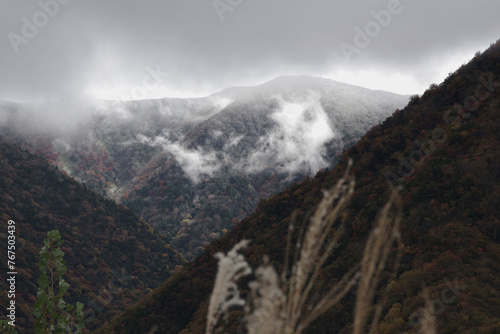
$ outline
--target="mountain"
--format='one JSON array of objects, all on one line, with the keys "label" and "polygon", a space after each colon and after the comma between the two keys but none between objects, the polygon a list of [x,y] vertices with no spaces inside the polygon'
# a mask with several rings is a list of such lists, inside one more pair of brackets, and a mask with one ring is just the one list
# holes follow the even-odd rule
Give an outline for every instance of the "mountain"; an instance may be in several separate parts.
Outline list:
[{"label": "mountain", "polygon": [[[174,141],[180,138],[183,133],[220,110],[226,102],[221,98],[209,98],[197,99],[168,99],[121,102],[117,101],[104,101],[88,103],[80,107],[74,107],[77,111],[64,117],[68,105],[48,104],[24,104],[4,102],[0,104],[0,132],[15,143],[46,159],[66,172],[71,176],[101,194],[114,199],[114,191],[131,180],[144,165],[162,149],[138,142],[137,135],[154,136],[168,132],[168,138]],[[54,113],[58,120],[45,116]]]},{"label": "mountain", "polygon": [[171,238],[173,244],[186,256],[191,257],[201,251],[208,241],[216,237],[252,212],[260,198],[267,197],[283,189],[286,185],[334,165],[344,148],[352,145],[372,126],[381,122],[399,106],[406,102],[408,98],[389,93],[369,90],[324,79],[301,76],[279,78],[257,87],[221,92],[222,97],[229,95],[236,100],[213,116],[191,129],[177,142],[173,142],[162,136],[143,138],[144,142],[161,145],[165,150],[156,155],[121,192],[120,201]]},{"label": "mountain", "polygon": [[[62,249],[68,270],[65,280],[70,284],[69,295],[65,299],[72,303],[79,301],[85,304],[86,326],[92,330],[136,301],[162,282],[184,263],[183,259],[152,226],[136,217],[133,212],[99,195],[72,179],[44,160],[20,148],[0,137],[0,213],[2,228],[2,240],[7,240],[7,224],[9,220],[15,221],[15,264],[17,273],[16,280],[16,328],[19,333],[33,333],[34,320],[33,309],[38,289],[37,280],[40,274],[37,264],[40,250],[47,232],[55,229],[59,230],[63,241]],[[6,292],[0,296],[0,303],[8,306],[9,300]],[[7,280],[1,280],[0,285],[2,291],[8,291]],[[0,254],[0,262],[7,264],[7,251]],[[5,308],[0,313],[4,316]]]},{"label": "mountain", "polygon": [[372,126],[381,122],[397,108],[407,103],[408,97],[381,91],[374,91],[325,79],[303,76],[278,78],[258,86],[231,88],[205,98],[193,99],[167,99],[125,102],[106,102],[99,106],[70,133],[26,127],[29,111],[25,105],[4,107],[4,125],[1,132],[16,143],[44,157],[76,179],[102,194],[127,206],[165,235],[172,244],[188,258],[194,258],[207,244],[254,210],[260,198],[269,196],[283,189],[289,184],[335,164],[344,148],[351,146]]},{"label": "mountain", "polygon": [[[204,333],[207,308],[217,269],[216,252],[227,252],[242,239],[251,240],[250,246],[241,252],[253,268],[267,255],[271,265],[280,271],[283,267],[289,224],[295,221],[295,231],[301,231],[306,218],[319,202],[322,189],[330,189],[342,176],[350,158],[355,162],[352,171],[356,177],[356,187],[351,201],[343,216],[345,231],[334,252],[334,259],[326,263],[318,276],[326,287],[336,282],[361,259],[363,247],[377,214],[389,196],[393,187],[397,188],[402,202],[400,231],[404,248],[396,276],[389,281],[381,321],[375,333],[421,333],[425,289],[431,302],[439,333],[495,333],[500,331],[500,196],[500,149],[500,40],[483,53],[479,53],[468,63],[453,73],[440,85],[432,85],[421,97],[413,96],[409,104],[366,133],[357,144],[342,154],[339,164],[335,168],[318,172],[316,176],[291,185],[280,193],[260,202],[255,212],[240,222],[230,231],[210,244],[204,252],[141,301],[101,329],[100,333],[141,333],[153,330],[157,333]],[[355,295],[351,292],[338,304],[308,328],[307,333],[351,333]],[[237,318],[242,313],[235,309],[230,314],[225,333],[242,333]],[[391,268],[386,268],[380,276],[391,279]],[[244,279],[240,288],[245,294],[249,290]]]}]

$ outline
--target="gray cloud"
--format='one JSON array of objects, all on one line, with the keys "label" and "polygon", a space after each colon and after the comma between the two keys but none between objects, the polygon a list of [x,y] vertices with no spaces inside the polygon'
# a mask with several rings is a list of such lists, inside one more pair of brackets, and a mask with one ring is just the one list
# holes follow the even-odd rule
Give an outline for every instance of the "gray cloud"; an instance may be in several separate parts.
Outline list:
[{"label": "gray cloud", "polygon": [[[248,155],[240,156],[233,156],[227,152],[232,147],[237,145],[245,136],[231,134],[224,142],[224,150],[218,154],[214,150],[201,146],[194,149],[185,147],[182,140],[174,143],[162,135],[150,138],[141,134],[137,135],[136,141],[152,146],[160,146],[167,152],[173,155],[188,178],[195,184],[199,182],[203,176],[213,177],[224,167],[238,173],[250,175],[261,172],[267,168],[273,169],[281,173],[292,175],[299,173],[312,174],[321,169],[329,166],[330,162],[325,159],[326,149],[325,144],[337,138],[339,146],[343,144],[340,132],[332,126],[328,116],[321,105],[319,96],[311,92],[305,96],[294,97],[293,103],[278,96],[275,98],[279,104],[279,108],[267,116],[274,125],[273,129],[264,134],[256,141],[255,146]],[[212,131],[211,136],[215,140],[224,134],[219,131]]]},{"label": "gray cloud", "polygon": [[331,127],[328,116],[323,109],[318,96],[311,95],[293,103],[281,100],[279,110],[269,116],[277,124],[275,129],[259,139],[257,143],[257,150],[237,166],[249,174],[259,172],[268,167],[276,168],[280,172],[295,174],[300,172],[310,174],[329,166],[329,162],[323,158],[326,149],[324,145],[329,141],[335,138],[342,139]]},{"label": "gray cloud", "polygon": [[[82,0],[1,0],[0,22],[0,100],[36,101],[64,96],[79,98],[98,93],[103,96],[122,95],[140,85],[148,69],[158,67],[170,74],[160,88],[147,93],[151,95],[205,94],[236,85],[254,85],[280,75],[306,74],[324,76],[373,88],[378,84],[391,90],[391,83],[377,82],[378,78],[393,76],[395,80],[406,80],[411,83],[407,88],[421,90],[431,83],[442,80],[443,71],[452,70],[500,37],[499,2],[495,0],[459,1],[453,0],[400,0],[400,13],[391,15],[390,22],[371,38],[369,45],[363,48],[348,63],[340,47],[341,43],[354,44],[356,26],[365,32],[366,25],[375,20],[371,11],[387,10],[392,0],[354,1],[244,0],[230,11],[224,12],[222,22],[211,0],[205,1],[188,0],[178,1]],[[41,4],[58,3],[57,12],[44,23]],[[22,30],[27,21],[40,24],[35,35],[25,38]],[[12,34],[23,37],[27,43],[17,44],[18,54],[12,46]],[[401,81],[398,86],[406,85]]]},{"label": "gray cloud", "polygon": [[195,184],[201,181],[202,176],[208,176],[212,177],[221,168],[221,163],[217,157],[215,152],[206,152],[201,149],[188,149],[184,147],[179,143],[173,142],[162,136],[158,136],[152,139],[147,138],[143,135],[138,135],[137,138],[139,142],[153,146],[162,146],[165,151],[174,155],[176,160],[188,178]]}]

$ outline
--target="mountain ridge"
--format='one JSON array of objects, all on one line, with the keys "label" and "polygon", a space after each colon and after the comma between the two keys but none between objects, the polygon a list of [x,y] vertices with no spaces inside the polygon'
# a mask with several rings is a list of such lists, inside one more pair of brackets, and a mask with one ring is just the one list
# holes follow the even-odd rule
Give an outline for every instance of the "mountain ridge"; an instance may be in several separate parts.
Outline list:
[{"label": "mountain ridge", "polygon": [[[372,126],[381,122],[397,108],[407,102],[408,97],[385,92],[378,92],[326,79],[299,76],[278,78],[257,86],[222,92],[205,98],[191,99],[167,99],[106,103],[85,123],[67,135],[31,132],[11,113],[0,132],[18,144],[47,159],[76,179],[98,192],[129,207],[164,234],[188,257],[192,257],[210,241],[252,211],[260,198],[268,196],[282,189],[289,183],[315,173],[319,169],[333,166],[344,148],[354,144],[361,135]],[[20,110],[19,117],[24,117],[30,113]]]},{"label": "mountain ridge", "polygon": [[[317,91],[310,90],[307,82],[298,92],[293,89],[281,95],[267,89],[265,84],[258,86],[249,96],[231,103],[216,114],[189,130],[182,139],[174,142],[161,135],[144,141],[164,147],[163,152],[159,152],[127,186],[120,201],[131,208],[166,233],[170,233],[174,243],[185,255],[198,248],[190,244],[203,245],[208,239],[206,233],[199,234],[209,223],[207,218],[216,219],[209,231],[217,233],[229,227],[229,222],[241,219],[254,208],[259,198],[268,196],[281,189],[289,183],[335,164],[335,156],[339,156],[344,148],[352,144],[371,126],[382,121],[394,108],[385,106],[388,102],[369,90],[338,90],[336,85],[323,87]],[[158,187],[150,187],[149,184],[175,184],[183,178],[183,194],[175,192],[169,199]],[[215,208],[197,209],[198,198],[201,203],[209,203]],[[149,213],[143,211],[149,199],[155,208]],[[160,208],[174,208],[173,212],[165,212],[160,216],[155,213],[160,212]],[[176,199],[189,205],[184,209],[175,203]],[[231,196],[224,196],[228,191],[237,196],[236,204]],[[191,222],[189,226],[181,226],[184,218]],[[180,224],[180,230],[171,223]],[[223,222],[219,222],[217,216],[221,216]],[[301,78],[295,78],[294,82],[299,82]],[[330,153],[328,161],[326,152]]]}]

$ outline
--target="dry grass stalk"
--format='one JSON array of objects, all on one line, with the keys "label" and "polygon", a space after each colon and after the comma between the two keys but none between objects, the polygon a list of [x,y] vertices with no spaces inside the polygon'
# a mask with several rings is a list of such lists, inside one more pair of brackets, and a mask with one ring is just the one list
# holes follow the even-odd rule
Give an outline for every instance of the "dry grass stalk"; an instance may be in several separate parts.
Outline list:
[{"label": "dry grass stalk", "polygon": [[325,241],[335,223],[351,199],[354,191],[354,176],[350,174],[351,161],[343,176],[331,190],[324,192],[324,197],[312,217],[300,248],[300,258],[294,264],[290,281],[286,286],[287,303],[285,309],[287,332],[299,334],[306,328],[308,324],[326,311],[326,306],[333,300],[340,300],[355,282],[354,272],[350,272],[343,277],[339,284],[333,287],[306,315],[303,311],[310,300],[310,293],[317,280],[318,274],[334,248],[341,234],[342,229],[325,245]]},{"label": "dry grass stalk", "polygon": [[251,282],[249,286],[251,290],[251,299],[254,307],[253,312],[247,304],[245,311],[247,315],[246,318],[248,334],[271,333],[279,333],[284,325],[282,311],[284,303],[286,300],[285,296],[281,290],[279,284],[280,284],[278,276],[276,272],[267,262],[264,266],[260,266],[256,271],[256,281]]},{"label": "dry grass stalk", "polygon": [[237,306],[244,306],[245,302],[241,297],[237,286],[237,281],[242,277],[248,275],[252,272],[250,267],[242,255],[237,253],[241,248],[246,248],[249,242],[248,240],[243,240],[236,244],[233,248],[226,256],[220,252],[215,255],[219,260],[218,265],[218,270],[213,291],[210,300],[207,317],[206,334],[214,333],[217,324],[222,316],[226,315],[230,307]]},{"label": "dry grass stalk", "polygon": [[[330,191],[324,191],[324,196],[314,213],[305,234],[298,239],[297,248],[300,252],[295,252],[290,280],[286,280],[287,276],[293,225],[289,228],[284,270],[281,277],[281,288],[276,271],[267,263],[256,270],[256,280],[250,283],[251,295],[245,309],[248,334],[302,334],[312,322],[341,300],[359,280],[359,286],[354,318],[354,333],[361,333],[364,329],[380,278],[395,240],[399,245],[393,272],[395,277],[402,251],[402,245],[399,233],[399,227],[401,218],[399,197],[394,190],[388,202],[381,211],[375,227],[368,239],[361,263],[353,268],[316,302],[309,296],[317,284],[317,279],[322,268],[343,232],[342,226],[337,226],[333,239],[326,241],[328,236],[352,197],[355,183],[354,178],[350,173],[351,161],[343,177]],[[219,270],[210,302],[206,334],[212,333],[222,312],[227,310],[227,304],[230,300],[232,305],[241,305],[242,301],[235,292],[236,281],[239,277],[249,274],[249,267],[236,251],[247,245],[240,243],[226,256],[219,254]],[[375,309],[371,329],[375,328],[381,315],[384,297]],[[395,205],[397,206],[396,215],[392,212]],[[237,266],[233,270],[230,265]]]},{"label": "dry grass stalk", "polygon": [[424,310],[423,317],[421,323],[421,329],[420,333],[427,334],[436,334],[437,332],[436,320],[434,315],[435,311],[427,290],[424,290],[425,309]]},{"label": "dry grass stalk", "polygon": [[[399,265],[399,261],[401,257],[403,246],[401,241],[399,229],[401,220],[401,205],[399,196],[394,189],[389,200],[380,212],[375,228],[371,233],[366,244],[361,262],[361,272],[357,295],[354,318],[354,328],[353,333],[358,334],[362,333],[367,322],[377,286],[380,281],[380,277],[387,262],[388,256],[393,246],[394,242],[398,242],[398,253],[393,270],[393,276],[395,276]],[[383,304],[383,301],[377,305],[370,329],[370,333],[374,331],[380,318]],[[396,206],[396,212],[391,212]]]}]

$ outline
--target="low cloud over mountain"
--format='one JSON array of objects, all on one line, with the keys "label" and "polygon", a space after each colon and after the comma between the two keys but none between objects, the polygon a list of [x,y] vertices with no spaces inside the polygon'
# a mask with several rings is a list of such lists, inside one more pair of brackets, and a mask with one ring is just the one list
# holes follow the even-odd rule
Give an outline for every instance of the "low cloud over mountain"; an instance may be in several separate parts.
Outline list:
[{"label": "low cloud over mountain", "polygon": [[173,243],[189,257],[195,254],[208,241],[253,210],[259,199],[277,192],[295,180],[314,174],[321,169],[333,166],[344,149],[352,145],[372,126],[379,123],[408,101],[408,97],[380,91],[374,91],[329,80],[305,76],[278,78],[258,86],[231,88],[205,98],[189,99],[166,99],[122,102],[118,101],[105,101],[93,106],[86,116],[66,127],[47,119],[45,124],[29,117],[29,112],[13,112],[25,109],[24,105],[11,105],[5,108],[2,132],[24,146],[45,157],[75,178],[101,193],[125,204],[170,237]]}]

